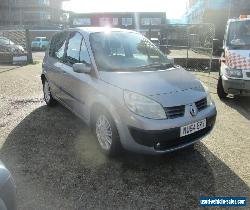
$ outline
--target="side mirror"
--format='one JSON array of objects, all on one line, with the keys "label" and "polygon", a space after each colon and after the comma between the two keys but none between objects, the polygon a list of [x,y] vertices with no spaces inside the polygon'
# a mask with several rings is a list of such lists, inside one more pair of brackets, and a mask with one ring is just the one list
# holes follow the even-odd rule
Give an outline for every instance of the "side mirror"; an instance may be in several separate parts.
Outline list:
[{"label": "side mirror", "polygon": [[91,66],[87,64],[83,63],[76,63],[74,64],[73,65],[73,71],[77,73],[90,73],[91,69]]}]

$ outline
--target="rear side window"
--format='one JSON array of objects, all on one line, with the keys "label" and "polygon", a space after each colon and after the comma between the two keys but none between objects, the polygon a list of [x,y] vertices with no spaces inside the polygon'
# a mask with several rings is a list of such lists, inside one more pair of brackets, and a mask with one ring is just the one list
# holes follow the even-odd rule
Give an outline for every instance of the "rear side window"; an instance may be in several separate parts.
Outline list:
[{"label": "rear side window", "polygon": [[64,56],[64,54],[68,33],[64,32],[60,32],[62,33],[57,34],[52,38],[50,48],[49,50],[49,54],[50,56],[60,60],[62,60]]}]

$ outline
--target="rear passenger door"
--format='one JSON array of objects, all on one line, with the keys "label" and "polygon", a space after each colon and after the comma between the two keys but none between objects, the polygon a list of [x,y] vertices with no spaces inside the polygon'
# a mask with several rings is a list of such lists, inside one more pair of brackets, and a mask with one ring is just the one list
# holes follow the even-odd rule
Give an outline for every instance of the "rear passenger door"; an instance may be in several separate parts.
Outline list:
[{"label": "rear passenger door", "polygon": [[64,85],[62,81],[62,77],[63,73],[62,69],[62,65],[65,53],[66,44],[68,36],[68,32],[62,32],[57,34],[56,34],[52,39],[49,51],[49,54],[45,60],[44,64],[44,69],[46,69],[46,76],[49,82],[49,83],[53,96],[61,100],[63,96],[62,91]]}]

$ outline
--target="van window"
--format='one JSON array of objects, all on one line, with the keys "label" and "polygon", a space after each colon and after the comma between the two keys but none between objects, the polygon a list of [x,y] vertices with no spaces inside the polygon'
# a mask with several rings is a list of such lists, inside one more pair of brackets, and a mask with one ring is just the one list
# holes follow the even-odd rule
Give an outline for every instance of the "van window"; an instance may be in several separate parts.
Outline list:
[{"label": "van window", "polygon": [[65,60],[67,60],[65,61],[71,64],[78,63],[80,59],[80,51],[82,40],[83,38],[81,34],[77,32],[78,33],[73,33],[70,38],[68,44]]},{"label": "van window", "polygon": [[88,52],[86,45],[83,39],[82,41],[80,53],[80,62],[83,63],[91,64],[90,58]]},{"label": "van window", "polygon": [[68,34],[68,33],[63,32],[58,34],[53,37],[51,43],[49,53],[50,56],[58,59],[61,60],[63,59],[65,47],[66,46],[66,42]]},{"label": "van window", "polygon": [[230,23],[229,28],[228,38],[227,42],[228,46],[239,49],[246,49],[246,46],[248,50],[249,49],[250,43],[250,21],[248,20],[244,21],[237,21]]}]

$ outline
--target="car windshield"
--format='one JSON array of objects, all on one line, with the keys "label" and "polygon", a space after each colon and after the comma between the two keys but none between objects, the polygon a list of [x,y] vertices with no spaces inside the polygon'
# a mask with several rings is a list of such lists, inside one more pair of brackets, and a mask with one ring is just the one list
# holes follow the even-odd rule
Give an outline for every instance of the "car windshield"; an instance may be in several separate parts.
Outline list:
[{"label": "car windshield", "polygon": [[244,21],[240,21],[232,22],[229,27],[229,34],[228,45],[233,48],[237,48],[241,49],[250,48],[250,20],[246,20]]},{"label": "car windshield", "polygon": [[33,41],[40,41],[42,39],[40,38],[34,38]]},{"label": "car windshield", "polygon": [[165,69],[173,66],[172,65],[169,59],[153,44],[147,39],[143,36],[138,33],[130,32],[111,32],[109,33],[101,32],[91,34],[90,39],[91,45],[97,65],[100,71],[138,71],[147,69],[154,70]]}]

